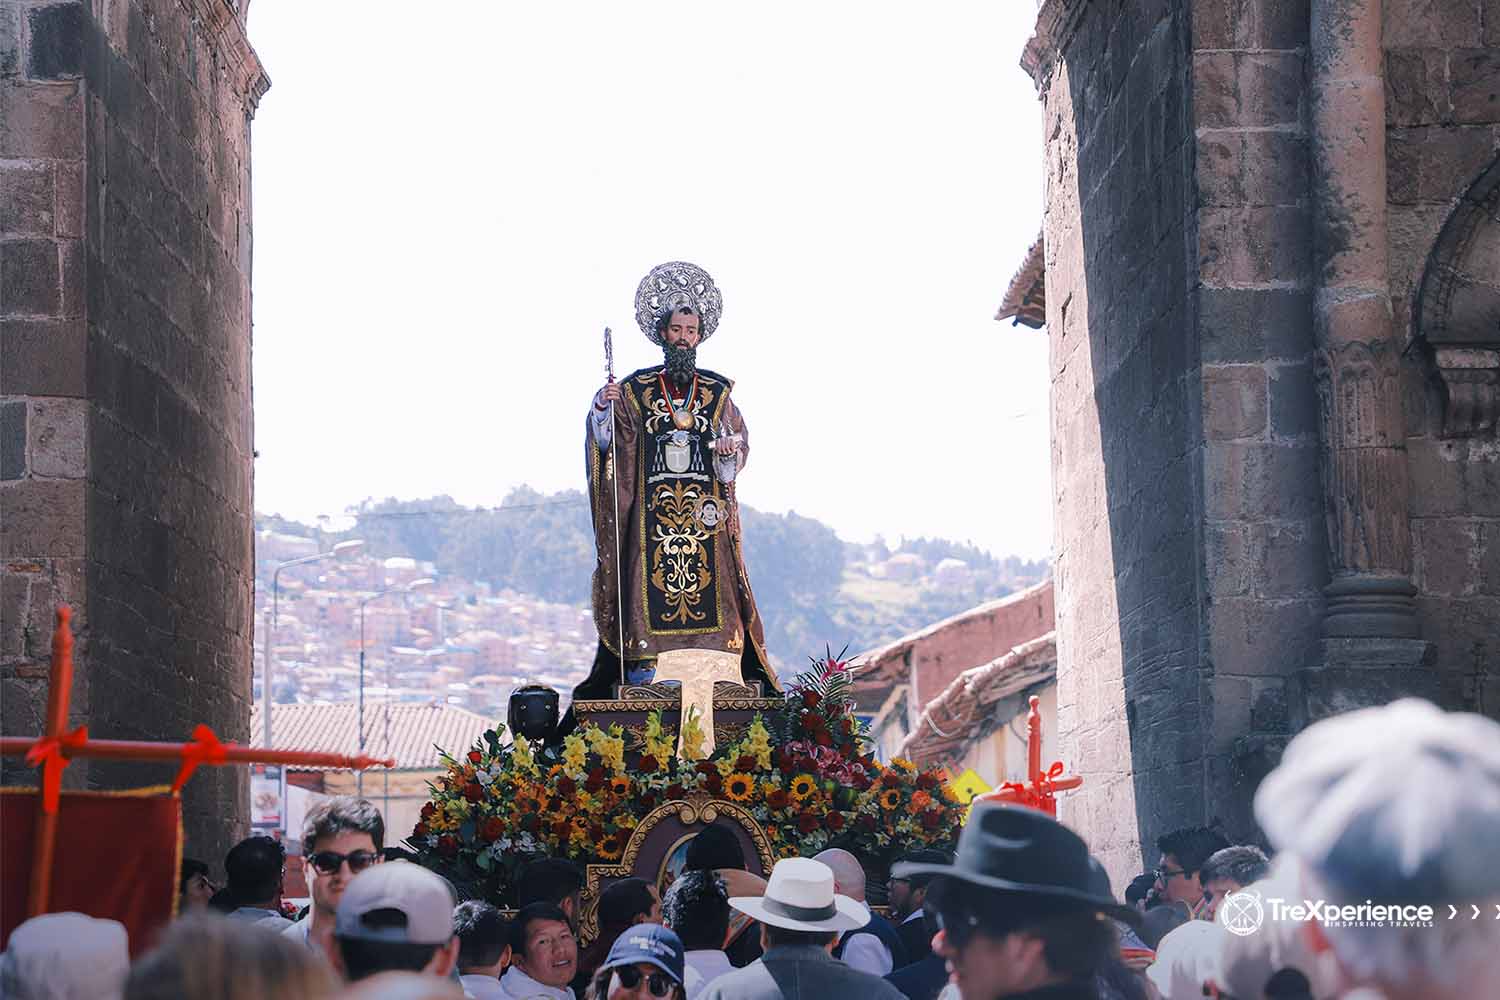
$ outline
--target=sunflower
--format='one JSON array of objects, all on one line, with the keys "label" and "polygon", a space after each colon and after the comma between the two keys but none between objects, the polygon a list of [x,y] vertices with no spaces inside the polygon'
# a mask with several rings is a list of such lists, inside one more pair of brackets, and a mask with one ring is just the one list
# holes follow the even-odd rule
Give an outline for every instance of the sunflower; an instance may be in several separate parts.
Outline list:
[{"label": "sunflower", "polygon": [[630,791],[630,779],[623,776],[616,776],[610,780],[610,789],[616,796],[624,796]]},{"label": "sunflower", "polygon": [[741,773],[733,773],[726,780],[724,786],[724,794],[732,801],[741,802],[749,800],[753,794],[755,783],[751,776]]},{"label": "sunflower", "polygon": [[910,775],[915,775],[917,772],[917,768],[911,761],[901,758],[894,758],[891,763],[893,767],[905,772]]},{"label": "sunflower", "polygon": [[798,775],[791,783],[789,790],[790,795],[799,802],[807,800],[816,790],[816,783],[810,775]]},{"label": "sunflower", "polygon": [[901,790],[892,788],[885,791],[879,796],[879,803],[882,809],[887,810],[892,810],[898,807],[901,801]]},{"label": "sunflower", "polygon": [[598,845],[599,856],[607,860],[615,860],[622,856],[623,848],[619,834],[610,833],[601,840]]}]

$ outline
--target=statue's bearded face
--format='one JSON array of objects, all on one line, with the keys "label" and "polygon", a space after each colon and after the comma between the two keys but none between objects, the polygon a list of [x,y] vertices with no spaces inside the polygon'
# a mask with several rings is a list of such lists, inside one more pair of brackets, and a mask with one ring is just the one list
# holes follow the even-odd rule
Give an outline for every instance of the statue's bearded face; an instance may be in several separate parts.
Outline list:
[{"label": "statue's bearded face", "polygon": [[692,378],[696,368],[696,347],[700,339],[699,317],[691,312],[675,312],[668,320],[662,332],[663,347],[666,372],[669,377],[678,382],[686,382]]}]

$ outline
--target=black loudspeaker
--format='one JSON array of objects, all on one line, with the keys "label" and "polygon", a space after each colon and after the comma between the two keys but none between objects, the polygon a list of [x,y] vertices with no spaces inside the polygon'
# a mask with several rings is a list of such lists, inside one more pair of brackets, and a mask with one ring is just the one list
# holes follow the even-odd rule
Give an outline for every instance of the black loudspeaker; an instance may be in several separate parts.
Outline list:
[{"label": "black loudspeaker", "polygon": [[507,724],[512,734],[519,734],[530,742],[545,741],[551,739],[557,727],[559,715],[559,696],[557,691],[540,685],[528,685],[514,691],[509,698]]}]

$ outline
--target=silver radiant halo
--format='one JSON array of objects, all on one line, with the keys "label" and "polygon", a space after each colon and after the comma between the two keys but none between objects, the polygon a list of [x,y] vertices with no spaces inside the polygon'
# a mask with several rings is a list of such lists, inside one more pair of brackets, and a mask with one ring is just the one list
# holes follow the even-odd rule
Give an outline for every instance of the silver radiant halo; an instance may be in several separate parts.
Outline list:
[{"label": "silver radiant halo", "polygon": [[656,328],[657,319],[666,311],[684,305],[693,307],[701,317],[700,341],[706,341],[716,329],[722,312],[722,296],[709,274],[694,264],[679,261],[660,264],[652,269],[639,285],[636,296],[636,319],[641,330],[651,342],[661,345],[661,337]]}]

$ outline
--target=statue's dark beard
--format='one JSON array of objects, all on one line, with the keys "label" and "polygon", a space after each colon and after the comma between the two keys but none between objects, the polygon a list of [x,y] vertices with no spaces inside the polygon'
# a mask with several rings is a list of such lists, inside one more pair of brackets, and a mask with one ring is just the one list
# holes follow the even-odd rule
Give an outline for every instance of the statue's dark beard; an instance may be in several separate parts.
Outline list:
[{"label": "statue's dark beard", "polygon": [[691,381],[696,371],[696,347],[675,347],[669,344],[664,344],[665,371],[668,377],[678,384],[686,384]]}]

